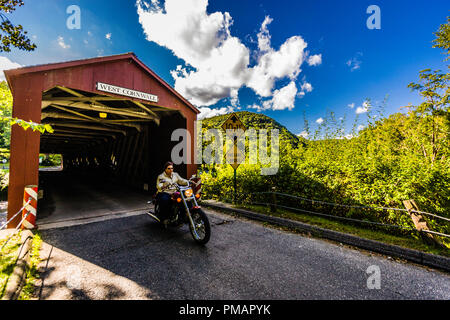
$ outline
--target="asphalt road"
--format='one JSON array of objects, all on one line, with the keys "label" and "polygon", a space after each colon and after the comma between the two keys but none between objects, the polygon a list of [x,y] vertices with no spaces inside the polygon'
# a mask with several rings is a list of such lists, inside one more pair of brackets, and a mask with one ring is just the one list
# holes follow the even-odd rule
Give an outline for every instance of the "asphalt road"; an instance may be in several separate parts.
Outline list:
[{"label": "asphalt road", "polygon": [[208,211],[212,226],[211,241],[204,248],[195,244],[186,225],[179,229],[165,230],[145,214],[76,226],[41,231],[44,243],[41,255],[43,259],[41,266],[43,272],[39,299],[217,299],[222,300],[285,299],[289,300],[318,299],[450,299],[450,275],[408,263],[395,261],[386,257],[332,243],[266,227],[258,223]]}]

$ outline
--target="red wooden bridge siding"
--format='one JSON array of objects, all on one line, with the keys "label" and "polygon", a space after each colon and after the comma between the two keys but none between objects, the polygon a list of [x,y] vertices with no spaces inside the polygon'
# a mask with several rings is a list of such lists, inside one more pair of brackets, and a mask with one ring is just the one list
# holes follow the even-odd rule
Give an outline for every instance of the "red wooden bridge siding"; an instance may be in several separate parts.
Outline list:
[{"label": "red wooden bridge siding", "polygon": [[[133,53],[119,55],[28,67],[5,71],[6,77],[13,94],[13,117],[40,123],[41,119],[41,101],[43,92],[56,86],[61,86],[106,95],[114,95],[96,90],[96,83],[101,82],[157,95],[159,100],[158,105],[172,109],[179,110],[185,119],[187,129],[194,138],[194,122],[199,111],[138,59]],[[21,127],[13,125],[11,135],[10,176],[8,198],[8,217],[12,217],[22,206],[24,187],[28,185],[38,185],[39,152],[40,148],[40,133],[30,130],[24,131]],[[191,161],[186,168],[186,172],[189,177],[195,173],[197,168],[194,162],[194,152],[191,152]],[[20,220],[20,216],[8,226],[13,228]],[[190,150],[194,150],[194,142],[192,138]],[[149,102],[133,98],[129,99],[147,103]]]}]

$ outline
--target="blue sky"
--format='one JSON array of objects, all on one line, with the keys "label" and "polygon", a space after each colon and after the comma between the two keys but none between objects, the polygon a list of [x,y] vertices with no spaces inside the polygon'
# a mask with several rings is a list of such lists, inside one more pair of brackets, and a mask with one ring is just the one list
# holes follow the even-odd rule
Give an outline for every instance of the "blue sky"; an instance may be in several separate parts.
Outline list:
[{"label": "blue sky", "polygon": [[[297,135],[304,130],[304,112],[313,130],[328,112],[334,112],[337,119],[345,116],[348,133],[359,110],[359,124],[364,125],[366,120],[365,101],[371,99],[373,106],[389,95],[385,111],[386,115],[401,111],[399,107],[420,103],[420,96],[407,88],[408,82],[417,81],[419,71],[426,68],[445,69],[444,57],[439,49],[432,49],[433,34],[449,15],[449,1],[364,0],[342,1],[323,0],[307,1],[168,0],[140,2],[133,1],[77,1],[49,0],[35,1],[25,0],[25,5],[8,16],[14,24],[22,24],[38,47],[33,53],[14,49],[9,53],[1,53],[1,69],[132,52],[147,65],[200,109],[203,116],[235,111],[249,111],[260,112],[272,117]],[[370,4],[380,7],[381,29],[368,29],[366,23],[371,14],[365,13]],[[80,8],[81,29],[68,29],[66,23],[70,15],[65,10],[72,4]]]}]

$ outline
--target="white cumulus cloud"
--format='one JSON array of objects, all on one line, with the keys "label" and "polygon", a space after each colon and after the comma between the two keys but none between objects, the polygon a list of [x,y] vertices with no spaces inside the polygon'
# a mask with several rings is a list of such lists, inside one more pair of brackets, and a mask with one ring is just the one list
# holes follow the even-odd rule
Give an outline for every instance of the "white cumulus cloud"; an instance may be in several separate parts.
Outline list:
[{"label": "white cumulus cloud", "polygon": [[250,109],[256,109],[257,111],[261,111],[265,109],[261,106],[257,104],[252,104],[254,105],[248,105],[247,108]]},{"label": "white cumulus cloud", "polygon": [[14,69],[22,67],[20,64],[13,62],[6,57],[0,56],[0,71],[1,69],[0,76],[0,81],[2,81],[6,80],[5,76],[3,71],[5,70]]},{"label": "white cumulus cloud", "polygon": [[349,59],[346,63],[348,67],[349,67],[352,72],[356,70],[360,69],[362,63],[361,59],[360,59],[363,54],[361,53],[363,52],[357,52],[353,58]]},{"label": "white cumulus cloud", "polygon": [[292,82],[278,90],[275,90],[273,94],[273,98],[264,102],[263,103],[264,109],[281,110],[287,109],[291,111],[294,107],[295,98],[297,93],[297,88],[294,81],[290,81]]},{"label": "white cumulus cloud", "polygon": [[212,117],[229,113],[233,112],[235,110],[231,107],[224,107],[216,109],[211,108],[207,107],[200,107],[199,110],[200,110],[200,114],[197,115],[197,119],[199,120]]},{"label": "white cumulus cloud", "polygon": [[311,92],[313,89],[312,85],[310,83],[304,82],[306,83],[302,84],[301,89],[302,91]]},{"label": "white cumulus cloud", "polygon": [[366,101],[363,102],[361,106],[357,107],[356,112],[356,114],[360,114],[367,113],[369,110],[370,106],[370,102],[366,100]]},{"label": "white cumulus cloud", "polygon": [[249,52],[239,39],[230,35],[229,27],[232,23],[232,19],[228,12],[223,13],[217,12],[210,14],[206,13],[207,0],[187,0],[183,1],[167,0],[162,8],[158,2],[148,4],[137,1],[139,19],[147,39],[171,50],[174,55],[185,61],[186,65],[170,72],[175,80],[175,89],[188,99],[195,105],[202,106],[212,105],[224,98],[230,97],[232,92],[239,89],[245,81],[245,69],[249,62]]},{"label": "white cumulus cloud", "polygon": [[265,52],[270,50],[271,48],[271,42],[270,44],[271,37],[267,27],[268,23],[269,24],[274,20],[268,16],[266,16],[265,19],[262,24],[261,27],[260,31],[257,36],[258,40],[258,47],[261,52]]},{"label": "white cumulus cloud", "polygon": [[322,56],[320,53],[319,55],[315,55],[309,56],[308,60],[307,61],[308,65],[312,66],[316,66],[321,64],[322,62]]},{"label": "white cumulus cloud", "polygon": [[295,80],[301,71],[300,67],[303,61],[304,51],[308,44],[299,36],[293,36],[281,45],[280,49],[276,51],[272,49],[260,56],[258,64],[250,69],[250,77],[247,86],[254,90],[259,96],[268,97],[272,95],[272,91],[276,80],[282,79],[287,77],[292,80]]},{"label": "white cumulus cloud", "polygon": [[70,48],[70,45],[66,44],[63,37],[62,36],[58,36],[57,41],[58,44],[61,48],[66,49]]},{"label": "white cumulus cloud", "polygon": [[111,33],[107,33],[105,36],[106,39],[110,40],[112,35]]},{"label": "white cumulus cloud", "polygon": [[316,123],[321,124],[324,122],[324,119],[321,117],[317,119],[316,122]]},{"label": "white cumulus cloud", "polygon": [[[167,0],[163,3],[157,0],[153,0],[149,3],[141,0],[137,0],[136,5],[140,23],[147,40],[169,49],[174,55],[184,61],[184,65],[179,66],[170,72],[175,81],[174,88],[194,104],[200,107],[210,106],[225,98],[229,99],[232,106],[237,107],[239,101],[238,96],[239,89],[245,86],[252,89],[260,98],[268,98],[260,108],[270,107],[278,110],[293,108],[297,89],[295,82],[301,71],[300,66],[307,56],[305,50],[307,43],[299,36],[294,36],[288,39],[277,50],[271,47],[271,37],[268,26],[274,20],[266,15],[257,35],[258,41],[258,49],[254,53],[236,37],[231,34],[230,28],[233,23],[231,15],[227,12],[207,13],[208,0]],[[280,89],[276,89],[276,81],[288,78],[293,83]],[[315,66],[321,59],[321,54],[309,58]],[[255,64],[250,66],[250,56],[257,58]]]}]

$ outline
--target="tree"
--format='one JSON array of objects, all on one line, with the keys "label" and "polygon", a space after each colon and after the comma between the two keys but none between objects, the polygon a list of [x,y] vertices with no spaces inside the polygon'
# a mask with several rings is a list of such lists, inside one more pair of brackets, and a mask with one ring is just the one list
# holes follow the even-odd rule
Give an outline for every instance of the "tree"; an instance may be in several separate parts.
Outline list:
[{"label": "tree", "polygon": [[[448,147],[448,138],[450,129],[449,120],[450,89],[449,85],[450,77],[450,73],[441,73],[441,70],[436,70],[427,69],[420,71],[419,83],[410,83],[408,87],[420,93],[424,100],[420,105],[415,107],[413,111],[414,115],[418,116],[424,119],[423,124],[423,128],[428,132],[431,139],[431,162],[433,163],[442,147]],[[434,34],[438,37],[433,42],[436,44],[432,47],[442,48],[449,55],[450,41],[450,17],[447,17],[447,23],[440,26],[439,31]],[[426,150],[423,147],[425,155]],[[448,56],[445,60],[447,62]]]},{"label": "tree", "polygon": [[12,111],[10,107],[12,104],[12,96],[7,84],[5,81],[0,83],[0,115],[1,119],[0,124],[0,148],[9,148],[9,144],[11,132],[11,127],[9,121],[11,118],[11,113]]},{"label": "tree", "polygon": [[27,36],[27,31],[24,31],[22,25],[13,25],[11,21],[7,17],[4,13],[9,13],[15,10],[17,6],[21,6],[24,5],[23,0],[0,0],[0,16],[1,20],[0,27],[0,38],[1,42],[0,47],[0,52],[11,52],[11,46],[16,47],[21,50],[32,51],[36,48],[36,45],[31,43]]},{"label": "tree", "polygon": [[37,130],[43,133],[47,131],[48,132],[52,133],[53,131],[52,127],[47,124],[39,124],[31,121],[27,121],[20,119],[12,117],[12,96],[10,90],[5,80],[0,83],[0,147],[4,147],[9,148],[9,143],[11,131],[10,127],[15,124],[20,126],[26,130],[30,127],[33,131]]},{"label": "tree", "polygon": [[442,147],[446,145],[448,134],[448,124],[446,120],[449,110],[449,104],[450,102],[448,92],[450,77],[450,73],[440,73],[440,70],[431,71],[431,69],[427,69],[420,72],[420,79],[419,83],[410,83],[408,87],[419,92],[424,100],[413,112],[418,116],[424,119],[424,129],[429,132],[429,136],[431,139],[431,162],[433,163]]},{"label": "tree", "polygon": [[[433,44],[433,48],[440,48],[444,50],[444,54],[450,55],[450,17],[447,17],[447,22],[446,24],[442,24],[439,29],[435,34],[437,38],[433,40],[434,46]],[[447,57],[446,60],[447,61],[450,57]]]}]

